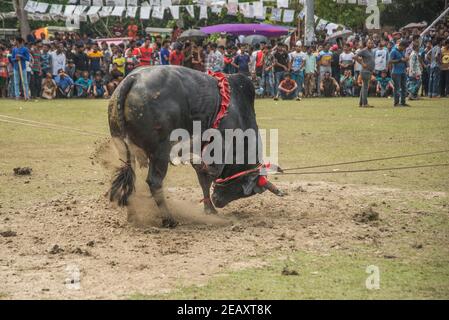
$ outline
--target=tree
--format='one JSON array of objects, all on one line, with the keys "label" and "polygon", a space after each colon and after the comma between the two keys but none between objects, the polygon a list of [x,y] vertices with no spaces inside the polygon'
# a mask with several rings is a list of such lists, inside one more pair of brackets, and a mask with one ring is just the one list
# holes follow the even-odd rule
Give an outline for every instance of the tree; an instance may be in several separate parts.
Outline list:
[{"label": "tree", "polygon": [[26,38],[28,34],[30,34],[31,29],[28,20],[27,12],[24,10],[25,2],[24,0],[13,0],[13,3],[14,9],[17,15],[19,25],[19,29],[22,37]]},{"label": "tree", "polygon": [[445,7],[445,0],[393,0],[391,5],[386,5],[381,17],[382,24],[394,26],[398,28],[403,26],[411,22],[416,22],[427,21],[429,24],[435,20]]}]

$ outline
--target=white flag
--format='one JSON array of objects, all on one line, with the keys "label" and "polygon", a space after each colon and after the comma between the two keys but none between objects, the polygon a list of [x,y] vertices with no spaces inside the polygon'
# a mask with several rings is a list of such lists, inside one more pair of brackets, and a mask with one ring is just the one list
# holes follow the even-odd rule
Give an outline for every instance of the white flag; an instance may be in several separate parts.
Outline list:
[{"label": "white flag", "polygon": [[283,22],[284,22],[288,23],[293,21],[294,19],[294,10],[285,9],[283,13]]},{"label": "white flag", "polygon": [[282,9],[276,8],[272,8],[271,12],[271,16],[270,20],[273,21],[281,21]]},{"label": "white flag", "polygon": [[120,6],[116,6],[115,8],[114,6],[113,12],[112,10],[111,16],[116,16],[121,17],[124,11],[125,11],[125,7]]},{"label": "white flag", "polygon": [[73,16],[74,15],[80,16],[87,8],[87,6],[77,5],[79,6],[76,6],[73,12]]},{"label": "white flag", "polygon": [[233,3],[229,2],[227,5],[227,14],[233,16],[235,16],[237,14],[238,8],[238,3]]},{"label": "white flag", "polygon": [[150,6],[144,6],[140,7],[140,19],[147,20],[150,18],[150,14],[151,8]]},{"label": "white flag", "polygon": [[211,9],[212,13],[219,14],[221,13],[222,9],[223,8],[216,5],[213,5]]},{"label": "white flag", "polygon": [[170,6],[170,11],[172,16],[174,20],[178,20],[179,18],[179,6]]},{"label": "white flag", "polygon": [[24,10],[30,13],[32,13],[36,12],[37,7],[39,4],[38,2],[32,1],[28,1],[24,8]]},{"label": "white flag", "polygon": [[200,12],[199,19],[206,19],[208,18],[207,7],[208,6],[202,5],[200,7]]},{"label": "white flag", "polygon": [[158,19],[162,20],[164,16],[164,14],[165,8],[158,6],[154,6],[153,9],[152,14],[152,18]]},{"label": "white flag", "polygon": [[100,11],[101,7],[97,6],[93,6],[89,7],[89,8],[87,12],[87,15],[91,15],[96,14]]},{"label": "white flag", "polygon": [[172,1],[170,0],[161,0],[161,6],[165,8],[168,7],[172,6]]},{"label": "white flag", "polygon": [[52,4],[50,8],[49,14],[50,13],[52,15],[57,15],[61,14],[63,7],[63,5],[57,4]]},{"label": "white flag", "polygon": [[45,13],[47,11],[49,4],[47,3],[41,3],[43,2],[39,3],[38,2],[35,12],[41,13]]},{"label": "white flag", "polygon": [[277,8],[288,8],[288,0],[277,0]]},{"label": "white flag", "polygon": [[88,14],[89,19],[92,24],[94,24],[100,20],[100,19],[97,13],[89,15]]},{"label": "white flag", "polygon": [[255,17],[260,20],[264,20],[265,18],[265,8],[262,1],[257,1],[259,2],[253,2],[253,6],[254,14]]},{"label": "white flag", "polygon": [[195,18],[194,6],[192,5],[186,5],[185,8],[189,14],[192,18]]},{"label": "white flag", "polygon": [[76,6],[74,5],[66,5],[65,8],[64,12],[64,16],[68,17],[72,15],[74,10],[75,10]]},{"label": "white flag", "polygon": [[103,6],[100,12],[99,11],[99,16],[101,17],[105,17],[110,15],[113,9],[113,7],[109,6]]},{"label": "white flag", "polygon": [[135,18],[137,11],[138,7],[136,6],[128,6],[126,10],[126,17]]}]

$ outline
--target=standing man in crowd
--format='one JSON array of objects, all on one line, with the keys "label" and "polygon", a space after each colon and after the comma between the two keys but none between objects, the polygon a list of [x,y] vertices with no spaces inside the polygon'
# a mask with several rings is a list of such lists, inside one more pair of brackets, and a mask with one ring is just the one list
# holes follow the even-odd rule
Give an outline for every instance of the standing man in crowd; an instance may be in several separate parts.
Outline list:
[{"label": "standing man in crowd", "polygon": [[[20,98],[20,94],[21,88],[23,91],[23,96],[25,100],[29,100],[29,87],[26,68],[26,62],[30,62],[30,53],[27,47],[24,46],[24,39],[19,37],[20,38],[16,38],[15,46],[12,50],[10,61],[13,65],[14,83],[14,88],[15,98],[18,99]],[[21,85],[22,83],[22,89]]]},{"label": "standing man in crowd", "polygon": [[304,70],[305,74],[304,93],[304,97],[309,98],[309,97],[313,97],[313,93],[315,88],[316,78],[315,78],[317,70],[317,61],[315,56],[313,53],[313,49],[310,45],[307,49],[305,59],[305,68]]},{"label": "standing man in crowd", "polygon": [[66,56],[63,50],[64,48],[62,43],[58,45],[56,50],[50,53],[52,62],[52,74],[54,77],[58,76],[58,71],[62,69],[63,70],[65,70],[66,64]]},{"label": "standing man in crowd", "polygon": [[385,40],[382,39],[379,44],[378,48],[376,49],[374,53],[375,59],[375,75],[376,77],[380,77],[382,72],[388,68],[388,58],[389,54],[388,50],[385,45]]},{"label": "standing man in crowd", "polygon": [[372,40],[368,40],[364,49],[360,50],[354,58],[362,67],[361,73],[362,85],[360,94],[360,98],[359,107],[373,107],[368,104],[368,95],[369,83],[375,67],[375,63],[374,56],[372,50],[374,45]]},{"label": "standing man in crowd", "polygon": [[301,46],[297,45],[294,52],[291,52],[289,56],[289,67],[292,78],[297,84],[296,95],[296,100],[300,102],[301,98],[300,96],[302,93],[303,86],[304,80],[304,68],[306,56],[302,51]]},{"label": "standing man in crowd", "polygon": [[[319,76],[318,83],[321,83],[321,81],[324,77],[326,73],[327,72],[332,73],[332,68],[331,66],[333,53],[330,50],[329,44],[325,44],[323,50],[319,52],[317,59],[319,67]],[[320,89],[318,85],[318,94],[320,94]]]},{"label": "standing man in crowd", "polygon": [[407,82],[406,72],[408,59],[405,55],[405,51],[407,44],[405,41],[401,41],[397,47],[393,49],[390,55],[390,61],[393,66],[392,71],[392,79],[394,83],[394,107],[399,106],[399,102],[403,106],[410,106],[406,104],[407,86]]},{"label": "standing man in crowd", "polygon": [[439,39],[436,40],[434,40],[432,49],[426,54],[426,58],[429,62],[430,66],[429,83],[429,98],[440,98],[440,75],[441,69],[440,71],[441,59],[441,49],[439,43]]},{"label": "standing man in crowd", "polygon": [[278,93],[278,89],[282,80],[284,76],[284,73],[288,71],[288,66],[289,62],[288,53],[286,52],[286,48],[283,43],[278,43],[276,51],[274,55],[275,60],[274,66],[275,86],[276,94]]}]

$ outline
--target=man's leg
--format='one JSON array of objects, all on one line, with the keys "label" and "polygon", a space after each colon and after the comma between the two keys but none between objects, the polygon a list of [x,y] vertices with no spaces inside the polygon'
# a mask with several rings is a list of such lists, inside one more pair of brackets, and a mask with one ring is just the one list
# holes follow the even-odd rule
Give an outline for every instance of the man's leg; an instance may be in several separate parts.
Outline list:
[{"label": "man's leg", "polygon": [[14,69],[13,75],[14,79],[14,96],[16,99],[20,98],[20,84],[21,82],[20,77],[19,70]]},{"label": "man's leg", "polygon": [[401,89],[401,105],[405,105],[406,103],[407,90],[406,75],[407,74],[403,73],[400,75]]},{"label": "man's leg", "polygon": [[396,74],[392,74],[392,78],[394,85],[394,94],[393,92],[394,98],[394,104],[395,106],[399,104],[399,100],[400,80],[400,75]]}]

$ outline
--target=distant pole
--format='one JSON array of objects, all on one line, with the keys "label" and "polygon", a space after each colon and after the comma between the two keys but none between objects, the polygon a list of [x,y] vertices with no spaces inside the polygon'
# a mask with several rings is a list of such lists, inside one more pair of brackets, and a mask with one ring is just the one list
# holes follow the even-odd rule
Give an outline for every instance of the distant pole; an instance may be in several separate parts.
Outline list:
[{"label": "distant pole", "polygon": [[305,0],[305,45],[308,46],[312,45],[315,41],[316,40],[315,35],[315,11],[314,0]]}]

